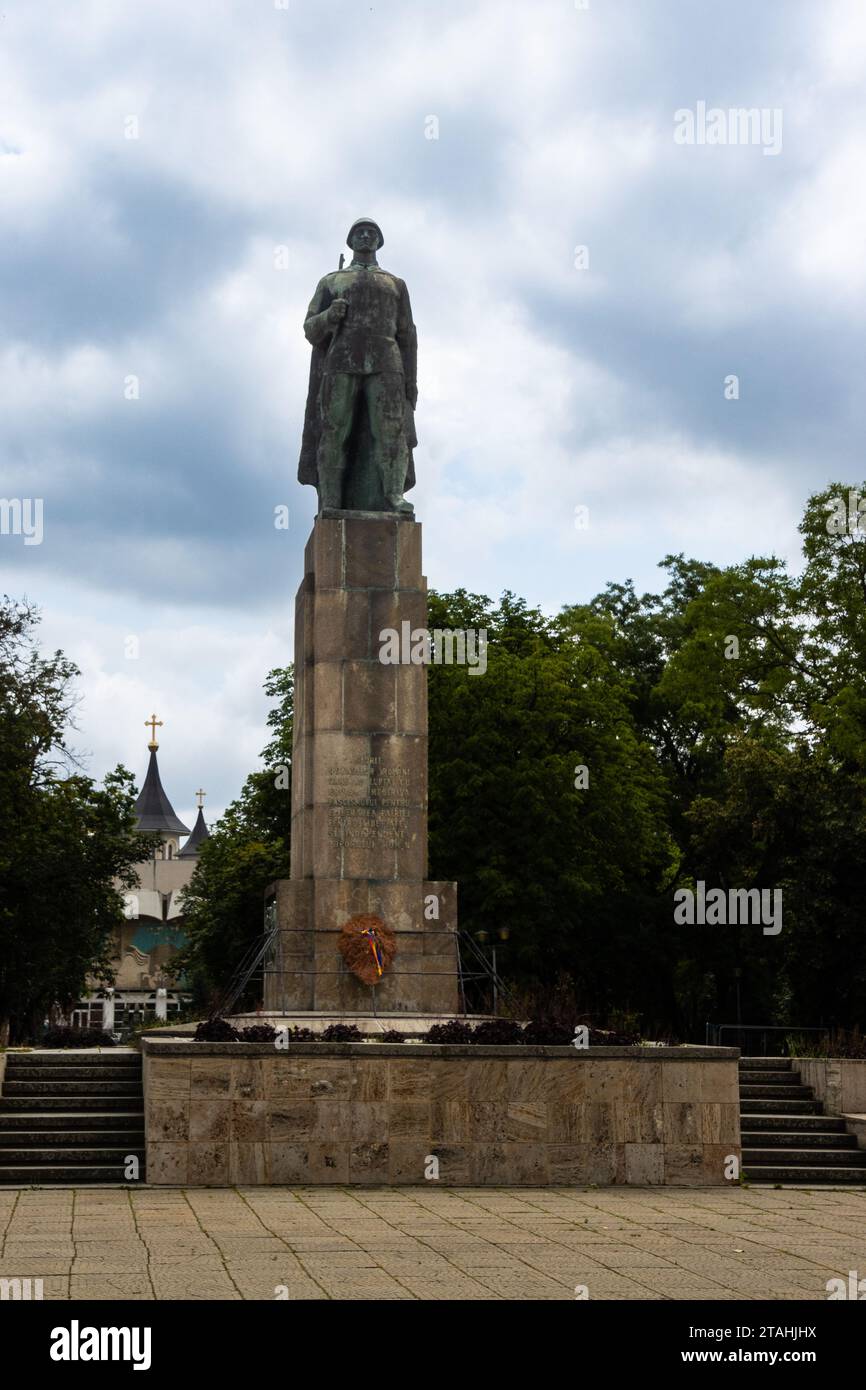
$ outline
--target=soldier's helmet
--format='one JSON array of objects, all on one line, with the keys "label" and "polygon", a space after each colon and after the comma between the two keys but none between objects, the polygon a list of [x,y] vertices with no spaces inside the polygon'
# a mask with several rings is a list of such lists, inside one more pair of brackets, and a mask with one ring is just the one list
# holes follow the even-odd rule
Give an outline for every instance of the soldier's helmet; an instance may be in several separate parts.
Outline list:
[{"label": "soldier's helmet", "polygon": [[347,234],[347,245],[351,246],[351,237],[356,228],[363,225],[373,226],[378,234],[378,244],[377,249],[381,248],[384,243],[384,238],[381,229],[376,221],[369,217],[359,217],[354,221]]}]

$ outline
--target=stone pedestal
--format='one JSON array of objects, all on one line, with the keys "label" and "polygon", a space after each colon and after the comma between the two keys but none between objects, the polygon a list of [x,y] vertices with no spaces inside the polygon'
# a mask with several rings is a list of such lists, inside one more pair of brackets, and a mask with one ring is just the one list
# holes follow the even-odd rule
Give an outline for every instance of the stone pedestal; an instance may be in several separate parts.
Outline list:
[{"label": "stone pedestal", "polygon": [[[421,525],[386,513],[332,513],[316,519],[305,553],[305,574],[295,602],[295,710],[292,779],[291,879],[272,885],[267,897],[280,929],[278,952],[266,975],[265,1007],[284,1011],[341,1009],[351,1012],[458,1012],[456,884],[427,881],[427,666],[407,661],[389,665],[380,659],[386,629],[401,634],[427,628],[426,583],[421,571]],[[376,987],[365,986],[346,969],[336,946],[340,929],[351,916],[375,913],[397,934],[397,958]]]}]

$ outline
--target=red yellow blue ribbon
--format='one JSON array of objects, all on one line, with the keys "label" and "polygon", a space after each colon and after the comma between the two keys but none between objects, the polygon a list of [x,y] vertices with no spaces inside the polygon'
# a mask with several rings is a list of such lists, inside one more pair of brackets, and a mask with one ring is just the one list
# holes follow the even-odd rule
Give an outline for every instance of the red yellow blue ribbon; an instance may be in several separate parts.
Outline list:
[{"label": "red yellow blue ribbon", "polygon": [[378,975],[381,977],[384,969],[384,958],[374,929],[368,928],[361,933],[367,938],[374,957]]}]

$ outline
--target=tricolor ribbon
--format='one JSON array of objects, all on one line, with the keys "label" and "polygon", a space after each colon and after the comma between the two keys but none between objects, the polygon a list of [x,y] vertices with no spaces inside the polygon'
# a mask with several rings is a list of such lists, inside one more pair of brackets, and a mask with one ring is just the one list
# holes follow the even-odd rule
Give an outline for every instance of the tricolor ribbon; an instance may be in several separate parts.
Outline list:
[{"label": "tricolor ribbon", "polygon": [[368,940],[375,961],[378,974],[381,978],[384,968],[384,960],[380,946],[374,929],[370,928],[366,928],[362,933]]}]

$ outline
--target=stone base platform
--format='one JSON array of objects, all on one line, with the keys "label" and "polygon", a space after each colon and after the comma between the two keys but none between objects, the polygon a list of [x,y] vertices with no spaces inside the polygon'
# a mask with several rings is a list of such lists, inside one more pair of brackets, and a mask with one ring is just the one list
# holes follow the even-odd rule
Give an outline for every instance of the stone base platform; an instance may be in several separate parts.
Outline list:
[{"label": "stone base platform", "polygon": [[306,1184],[333,1185],[554,1186],[580,1184],[735,1186],[740,1152],[737,1048],[592,1048],[356,1043],[295,1043],[282,1052],[267,1044],[218,1044],[149,1038],[143,1039],[148,1184],[201,1186]]}]

